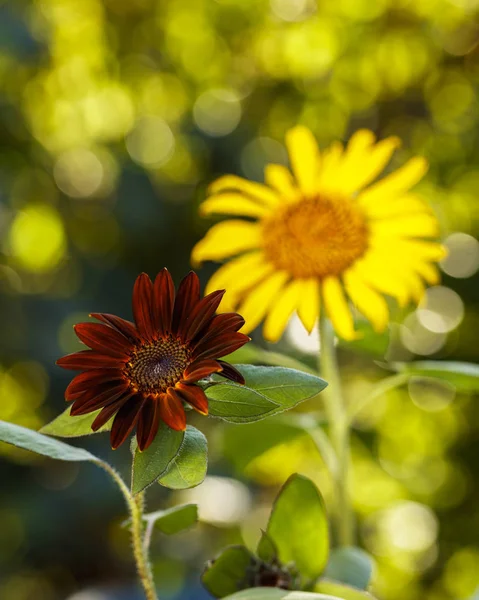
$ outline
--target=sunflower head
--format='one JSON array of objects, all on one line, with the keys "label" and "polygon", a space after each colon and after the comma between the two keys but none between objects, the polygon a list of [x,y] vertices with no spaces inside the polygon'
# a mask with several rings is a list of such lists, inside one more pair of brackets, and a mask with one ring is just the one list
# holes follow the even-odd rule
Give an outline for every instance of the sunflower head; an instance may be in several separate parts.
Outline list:
[{"label": "sunflower head", "polygon": [[390,296],[403,305],[412,300],[419,303],[426,284],[435,284],[440,280],[436,262],[445,256],[444,248],[434,240],[439,232],[437,219],[424,201],[410,190],[425,174],[428,166],[424,158],[414,157],[401,167],[378,180],[400,142],[394,136],[377,142],[369,130],[356,131],[345,149],[338,143],[320,152],[311,131],[299,125],[287,133],[286,140],[292,171],[282,165],[270,164],[265,169],[265,185],[230,175],[221,177],[210,186],[210,197],[202,204],[201,213],[247,217],[248,221],[236,218],[214,225],[193,250],[192,259],[197,265],[205,260],[228,261],[210,280],[207,290],[223,287],[229,289],[224,301],[230,310],[238,310],[244,315],[249,331],[265,320],[263,333],[268,341],[278,341],[292,313],[296,310],[306,329],[311,331],[321,311],[325,311],[339,335],[346,339],[354,339],[356,335],[350,303],[369,320],[377,331],[383,331],[389,322],[389,311],[385,296]]},{"label": "sunflower head", "polygon": [[78,338],[91,349],[64,356],[56,362],[60,367],[81,371],[66,388],[65,399],[73,402],[71,416],[87,414],[101,409],[92,424],[92,430],[96,431],[114,416],[111,431],[111,446],[116,448],[123,443],[135,426],[139,449],[144,450],[152,443],[161,420],[174,430],[184,430],[186,426],[185,403],[204,415],[208,414],[208,402],[203,390],[196,383],[215,372],[242,385],[245,381],[239,372],[221,358],[244,345],[250,339],[238,330],[244,325],[244,319],[235,312],[215,314],[225,290],[214,291],[201,299],[198,276],[192,272],[183,279],[176,294],[172,279],[167,269],[163,269],[153,283],[144,272],[136,280],[133,292],[133,306],[134,324],[114,315],[102,313],[91,314],[101,323],[92,322],[77,324],[75,330]]}]

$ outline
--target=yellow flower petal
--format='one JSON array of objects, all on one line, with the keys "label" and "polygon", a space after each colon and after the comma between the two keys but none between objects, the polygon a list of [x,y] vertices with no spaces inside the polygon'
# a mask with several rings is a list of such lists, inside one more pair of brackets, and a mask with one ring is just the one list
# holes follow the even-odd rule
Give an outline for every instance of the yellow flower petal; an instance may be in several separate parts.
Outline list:
[{"label": "yellow flower petal", "polygon": [[358,148],[349,156],[348,165],[348,171],[341,180],[341,190],[347,194],[351,194],[361,189],[377,178],[384,169],[390,160],[393,153],[400,145],[400,140],[396,137],[389,137],[372,147],[368,147],[365,143],[362,148]]},{"label": "yellow flower petal", "polygon": [[390,218],[410,214],[422,213],[431,214],[431,210],[421,197],[413,194],[407,194],[388,201],[372,203],[362,203],[362,194],[358,197],[357,202],[363,209],[368,218],[373,219]]},{"label": "yellow flower petal", "polygon": [[200,206],[199,212],[203,216],[213,214],[240,215],[260,218],[271,212],[270,207],[256,201],[238,193],[231,192],[214,195],[205,200]]},{"label": "yellow flower petal", "polygon": [[204,260],[219,260],[259,246],[260,242],[260,226],[256,223],[251,223],[240,220],[229,220],[214,225],[208,232],[204,238],[197,243],[192,252],[191,259],[194,266],[199,266]]},{"label": "yellow flower petal", "polygon": [[249,181],[234,175],[225,175],[214,181],[209,187],[209,193],[213,194],[230,191],[240,192],[252,197],[270,206],[275,206],[279,203],[280,199],[278,195],[275,191],[264,185],[256,182]]},{"label": "yellow flower petal", "polygon": [[271,342],[275,342],[279,340],[284,331],[293,312],[297,307],[302,289],[302,282],[296,279],[288,284],[278,297],[276,301],[272,306],[266,318],[263,330],[263,334],[265,339]]},{"label": "yellow flower petal", "polygon": [[439,271],[436,266],[426,262],[416,261],[414,263],[414,268],[425,281],[430,285],[437,285],[440,281],[441,277]]},{"label": "yellow flower petal", "polygon": [[343,291],[342,286],[338,278],[334,277],[327,277],[322,282],[322,296],[325,310],[332,323],[337,334],[341,337],[347,340],[352,340],[357,338],[357,334],[354,329],[354,321]]},{"label": "yellow flower petal", "polygon": [[263,253],[258,251],[247,254],[232,260],[218,269],[211,277],[206,287],[205,292],[207,294],[219,289],[226,289],[226,293],[221,304],[221,309],[224,313],[235,309],[237,300],[244,290],[260,281],[273,271],[273,267],[265,261]]},{"label": "yellow flower petal", "polygon": [[250,291],[244,301],[238,308],[238,312],[242,315],[245,320],[245,325],[242,329],[242,332],[247,333],[254,329],[261,321],[267,312],[270,306],[276,299],[281,289],[286,283],[289,277],[285,272],[276,272],[265,279]]},{"label": "yellow flower petal", "polygon": [[303,126],[297,126],[286,132],[286,144],[288,151],[293,172],[300,188],[306,194],[311,194],[315,192],[316,188],[316,181],[320,160],[320,155],[316,140],[310,130]]},{"label": "yellow flower petal", "polygon": [[285,199],[295,199],[301,194],[295,183],[291,173],[288,168],[283,165],[275,164],[268,164],[265,168],[265,181],[269,186],[273,188]]},{"label": "yellow flower petal", "polygon": [[395,298],[400,306],[405,306],[409,298],[408,288],[403,278],[391,267],[391,263],[387,259],[387,257],[383,259],[378,255],[372,252],[353,265],[350,270],[354,272],[361,280],[374,289]]},{"label": "yellow flower petal", "polygon": [[323,152],[323,156],[319,172],[316,179],[316,189],[321,190],[322,193],[333,192],[338,190],[338,184],[341,180],[341,171],[343,155],[343,145],[339,142],[334,142],[328,149]]},{"label": "yellow flower petal", "polygon": [[307,331],[311,333],[318,318],[319,318],[320,308],[320,302],[319,283],[317,279],[313,278],[306,280],[302,280],[302,287],[301,294],[297,311],[298,315]]},{"label": "yellow flower petal", "polygon": [[420,157],[414,157],[401,167],[377,182],[365,190],[361,195],[361,203],[366,203],[385,202],[407,191],[415,185],[423,177],[427,170],[428,164],[424,158]]},{"label": "yellow flower petal", "polygon": [[357,308],[372,324],[375,331],[380,332],[384,331],[388,324],[389,320],[389,310],[386,300],[378,293],[360,279],[354,271],[347,271],[344,276],[345,288],[352,302]]},{"label": "yellow flower petal", "polygon": [[427,214],[410,214],[412,215],[401,216],[385,219],[377,220],[370,222],[369,227],[370,233],[374,236],[386,236],[391,244],[390,236],[409,237],[437,237],[439,233],[439,224],[437,220],[434,216]]},{"label": "yellow flower petal", "polygon": [[377,236],[371,240],[371,252],[380,257],[385,254],[390,256],[395,255],[401,258],[408,257],[414,258],[414,260],[419,260],[432,261],[436,262],[442,260],[447,254],[445,247],[438,243],[411,239],[402,239],[394,240],[393,244],[387,237]]}]

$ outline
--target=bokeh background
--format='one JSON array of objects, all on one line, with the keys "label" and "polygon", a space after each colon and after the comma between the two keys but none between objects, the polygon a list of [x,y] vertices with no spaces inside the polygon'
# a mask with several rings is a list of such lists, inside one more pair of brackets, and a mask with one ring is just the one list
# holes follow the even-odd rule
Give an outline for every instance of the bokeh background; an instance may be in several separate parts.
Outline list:
[{"label": "bokeh background", "polygon": [[[189,251],[209,226],[196,215],[208,182],[225,171],[260,180],[265,163],[288,161],[282,141],[286,129],[299,122],[309,125],[323,147],[336,138],[345,140],[359,127],[370,127],[381,137],[397,133],[404,141],[392,167],[419,153],[428,157],[432,168],[419,188],[437,212],[450,253],[443,265],[443,284],[429,292],[419,310],[398,312],[387,352],[389,360],[436,359],[477,361],[479,243],[476,239],[479,211],[479,1],[473,0],[0,0],[0,418],[36,429],[64,409],[63,391],[70,377],[53,364],[60,355],[79,348],[71,326],[95,310],[130,316],[131,287],[138,272],[155,273],[166,264],[177,282],[189,269]],[[453,386],[415,380],[408,387],[391,392],[359,413],[353,443],[355,469],[354,502],[359,518],[361,544],[376,557],[375,593],[383,600],[467,600],[479,585],[479,406],[471,395],[459,394]],[[93,467],[58,463],[1,445],[0,450],[0,599],[5,600],[96,600],[141,598],[135,586],[122,498],[104,474]],[[265,435],[265,425],[226,427],[212,420],[196,419],[211,443],[210,477],[196,490],[172,495],[161,489],[151,491],[151,508],[189,500],[200,502],[201,525],[173,539],[159,536],[154,541],[155,570],[160,587],[173,598],[208,598],[197,586],[202,564],[228,542],[257,540],[278,486],[296,469],[315,478],[330,501],[324,469],[307,437],[294,435],[259,457],[244,454],[245,442]],[[385,372],[377,364],[387,349],[387,340],[372,340],[367,348],[339,350],[349,397],[360,399]],[[313,361],[318,340],[293,321],[279,349]],[[128,472],[128,448],[110,452],[105,434],[78,441]],[[200,273],[204,283],[215,267],[207,264]]]}]

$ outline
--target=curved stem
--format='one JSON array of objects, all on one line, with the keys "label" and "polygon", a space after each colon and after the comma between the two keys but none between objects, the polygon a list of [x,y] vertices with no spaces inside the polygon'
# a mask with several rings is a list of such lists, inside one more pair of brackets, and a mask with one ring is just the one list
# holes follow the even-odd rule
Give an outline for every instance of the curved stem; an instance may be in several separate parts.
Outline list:
[{"label": "curved stem", "polygon": [[335,452],[337,461],[337,467],[333,475],[337,506],[336,523],[337,542],[339,546],[348,546],[354,544],[355,536],[355,531],[354,519],[350,499],[350,437],[349,420],[342,392],[339,370],[334,342],[334,333],[330,323],[322,313],[320,319],[320,374],[328,382],[328,386],[322,393],[329,423],[331,442]]},{"label": "curved stem", "polygon": [[126,501],[130,513],[131,521],[130,529],[131,533],[134,556],[138,575],[144,590],[145,594],[147,600],[158,600],[151,570],[148,558],[148,548],[145,546],[143,538],[143,524],[144,494],[143,492],[133,497],[120,475],[107,463],[99,461],[99,465],[111,475],[119,487]]}]

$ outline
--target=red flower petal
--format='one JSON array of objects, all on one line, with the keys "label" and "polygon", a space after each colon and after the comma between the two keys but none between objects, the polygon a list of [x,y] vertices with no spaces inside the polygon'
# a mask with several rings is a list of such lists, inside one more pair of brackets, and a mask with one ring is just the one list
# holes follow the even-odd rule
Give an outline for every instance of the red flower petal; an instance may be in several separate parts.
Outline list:
[{"label": "red flower petal", "polygon": [[107,389],[96,394],[88,393],[88,395],[83,395],[73,403],[70,413],[71,416],[75,416],[87,414],[114,402],[127,391],[128,387],[127,382],[123,382],[115,386],[107,386]]},{"label": "red flower petal", "polygon": [[104,407],[97,416],[93,422],[91,426],[92,431],[96,431],[106,424],[121,407],[131,398],[132,394],[128,393],[123,396],[116,402],[114,402]]},{"label": "red flower petal", "polygon": [[146,399],[139,416],[136,435],[139,449],[142,451],[148,448],[154,439],[158,431],[160,417],[159,404],[159,400],[151,398]]},{"label": "red flower petal", "polygon": [[86,350],[67,355],[57,360],[56,364],[62,368],[74,370],[81,370],[105,368],[114,368],[118,369],[123,367],[124,363],[127,361],[127,357],[121,359],[90,350]]},{"label": "red flower petal", "polygon": [[214,316],[206,328],[199,332],[194,341],[201,342],[226,331],[236,332],[243,326],[245,322],[242,316],[233,312],[228,313],[224,313]]},{"label": "red flower petal", "polygon": [[175,389],[182,399],[192,406],[196,410],[200,413],[204,415],[208,415],[208,401],[206,396],[203,390],[199,386],[193,385],[186,385],[179,383]]},{"label": "red flower petal", "polygon": [[209,322],[214,315],[224,295],[225,290],[218,290],[208,295],[198,302],[191,312],[187,319],[181,324],[178,333],[185,339],[192,340]]},{"label": "red flower petal", "polygon": [[247,336],[238,332],[226,332],[213,337],[207,340],[200,342],[196,347],[193,354],[195,360],[210,358],[214,357],[217,358],[224,356],[231,353],[246,344],[251,339]]},{"label": "red flower petal", "polygon": [[224,377],[237,383],[243,385],[245,384],[245,380],[243,376],[235,367],[228,363],[218,359],[218,363],[224,368],[219,374]]},{"label": "red flower petal", "polygon": [[133,314],[136,325],[141,335],[150,340],[155,339],[157,333],[154,322],[153,301],[153,285],[149,277],[146,273],[142,273],[137,278],[134,285],[133,294]]},{"label": "red flower petal", "polygon": [[170,332],[171,328],[172,315],[175,298],[175,287],[171,275],[165,267],[156,277],[154,285],[154,299],[155,321],[160,336],[165,336]]},{"label": "red flower petal", "polygon": [[129,341],[135,345],[141,339],[139,334],[133,323],[111,314],[103,313],[91,313],[90,316],[99,320],[107,324],[120,333]]},{"label": "red flower petal", "polygon": [[133,397],[120,408],[114,419],[110,435],[110,440],[112,449],[118,448],[125,440],[131,432],[136,424],[139,417],[139,414],[144,402],[143,398],[137,395]]},{"label": "red flower petal", "polygon": [[110,327],[101,324],[93,323],[81,323],[74,326],[75,333],[82,342],[94,350],[99,352],[120,358],[128,357],[132,348],[132,344],[125,339],[125,337]]},{"label": "red flower petal", "polygon": [[200,286],[198,276],[192,270],[181,282],[178,289],[174,306],[172,322],[172,332],[177,333],[185,320],[187,320],[193,309],[200,299]]},{"label": "red flower petal", "polygon": [[68,401],[74,399],[93,386],[97,386],[103,383],[109,383],[113,381],[122,379],[122,372],[111,369],[96,369],[77,374],[67,387],[65,393],[65,399]]},{"label": "red flower petal", "polygon": [[166,394],[162,394],[159,399],[159,408],[160,418],[171,428],[178,431],[184,431],[186,428],[186,416],[180,396],[176,393],[174,389],[170,387]]},{"label": "red flower petal", "polygon": [[202,360],[196,361],[191,364],[186,368],[184,372],[182,381],[186,383],[193,383],[216,372],[222,371],[222,368],[218,361],[213,360],[209,360]]}]

